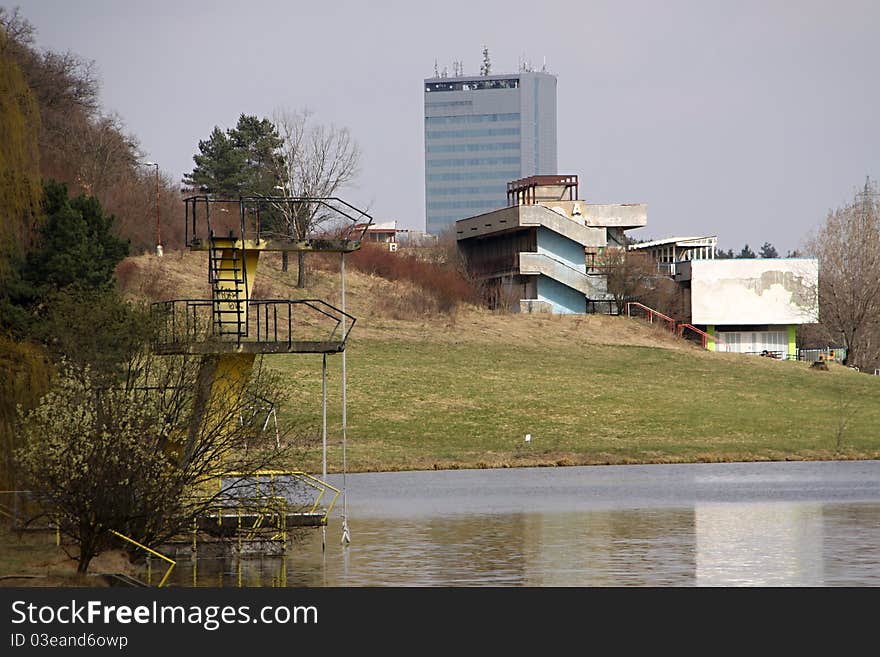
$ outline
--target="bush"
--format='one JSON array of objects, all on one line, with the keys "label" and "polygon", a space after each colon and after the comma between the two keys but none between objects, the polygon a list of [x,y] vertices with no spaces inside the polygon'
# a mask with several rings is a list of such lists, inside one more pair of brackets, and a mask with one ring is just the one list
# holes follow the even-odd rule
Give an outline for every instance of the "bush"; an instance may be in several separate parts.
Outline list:
[{"label": "bush", "polygon": [[441,314],[453,314],[461,303],[476,303],[478,299],[476,288],[458,269],[448,262],[427,261],[410,254],[389,252],[383,245],[365,244],[361,249],[348,256],[347,262],[360,271],[392,281],[404,281],[414,285],[423,298],[419,300],[410,294],[409,309],[423,315],[429,305]]}]

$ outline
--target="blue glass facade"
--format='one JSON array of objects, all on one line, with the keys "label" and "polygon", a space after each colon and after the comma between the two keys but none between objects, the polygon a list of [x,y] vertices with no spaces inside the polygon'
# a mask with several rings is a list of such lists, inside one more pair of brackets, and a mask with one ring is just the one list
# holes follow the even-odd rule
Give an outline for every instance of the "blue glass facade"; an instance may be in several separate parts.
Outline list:
[{"label": "blue glass facade", "polygon": [[506,206],[506,183],[533,174],[557,174],[556,141],[556,77],[546,73],[522,72],[517,74],[476,77],[432,78],[424,80],[426,231],[436,235],[451,227],[457,220]]}]

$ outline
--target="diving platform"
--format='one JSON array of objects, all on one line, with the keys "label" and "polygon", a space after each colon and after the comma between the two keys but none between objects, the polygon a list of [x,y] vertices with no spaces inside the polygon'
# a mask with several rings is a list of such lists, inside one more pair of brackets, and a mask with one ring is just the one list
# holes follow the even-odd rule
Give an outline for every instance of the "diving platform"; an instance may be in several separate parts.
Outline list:
[{"label": "diving platform", "polygon": [[[320,299],[287,300],[283,299],[260,300],[240,298],[228,299],[184,299],[156,302],[151,305],[151,312],[157,327],[153,345],[154,352],[161,355],[184,354],[264,354],[309,353],[332,354],[344,351],[347,338],[356,321],[355,317]],[[222,322],[217,321],[217,316],[233,318]],[[230,323],[235,327],[229,331]]]},{"label": "diving platform", "polygon": [[233,536],[240,532],[251,533],[256,529],[267,528],[277,529],[283,527],[289,529],[297,527],[314,527],[327,526],[327,514],[322,511],[316,512],[290,512],[281,514],[273,513],[262,513],[250,511],[240,513],[233,511],[221,513],[204,515],[198,518],[197,523],[198,530],[214,536]]},{"label": "diving platform", "polygon": [[[258,240],[245,240],[242,244],[242,248],[251,251],[296,252],[351,253],[361,248],[361,240],[343,239],[308,239],[302,240],[278,238],[265,238]],[[195,238],[190,240],[188,246],[191,251],[209,251],[213,248],[212,241]]]}]

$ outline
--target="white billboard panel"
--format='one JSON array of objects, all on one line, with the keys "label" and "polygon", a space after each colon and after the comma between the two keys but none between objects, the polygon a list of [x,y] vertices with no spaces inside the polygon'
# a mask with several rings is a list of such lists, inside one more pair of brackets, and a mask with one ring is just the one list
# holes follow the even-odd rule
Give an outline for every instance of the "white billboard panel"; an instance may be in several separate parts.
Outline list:
[{"label": "white billboard panel", "polygon": [[774,324],[797,324],[812,323],[818,321],[818,263],[816,259],[802,258],[779,259],[746,259],[696,260],[691,262],[691,295],[692,323],[701,325]]}]

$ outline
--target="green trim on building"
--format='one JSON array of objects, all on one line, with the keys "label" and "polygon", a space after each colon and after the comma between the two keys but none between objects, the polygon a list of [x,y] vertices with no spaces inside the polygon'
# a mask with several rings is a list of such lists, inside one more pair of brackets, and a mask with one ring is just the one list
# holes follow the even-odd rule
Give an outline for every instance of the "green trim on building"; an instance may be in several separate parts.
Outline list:
[{"label": "green trim on building", "polygon": [[796,332],[796,325],[788,325],[788,358],[793,360],[797,360]]},{"label": "green trim on building", "polygon": [[713,339],[716,334],[715,331],[715,325],[707,325],[707,329],[706,331],[711,337],[707,341],[706,349],[709,351],[716,351],[716,344],[714,339]]}]

